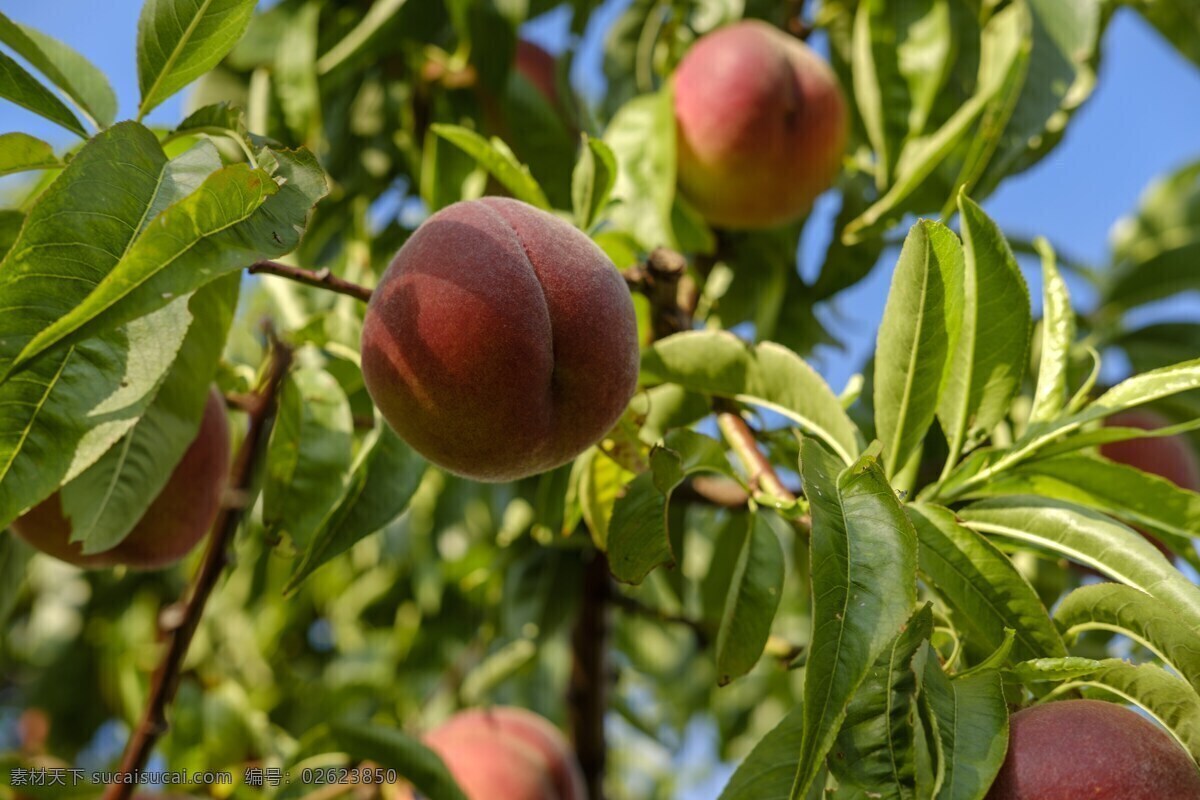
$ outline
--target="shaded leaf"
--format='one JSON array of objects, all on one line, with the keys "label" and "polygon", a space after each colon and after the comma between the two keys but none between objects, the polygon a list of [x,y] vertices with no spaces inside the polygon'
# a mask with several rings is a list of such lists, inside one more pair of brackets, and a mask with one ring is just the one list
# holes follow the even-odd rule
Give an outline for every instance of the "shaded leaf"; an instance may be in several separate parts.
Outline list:
[{"label": "shaded leaf", "polygon": [[0,134],[0,176],[27,171],[63,167],[62,163],[55,155],[52,148],[48,143],[23,133]]},{"label": "shaded leaf", "polygon": [[802,743],[804,719],[803,706],[796,706],[770,731],[760,740],[737,768],[720,795],[719,800],[788,800],[794,779],[796,754]]},{"label": "shaded leaf", "polygon": [[784,555],[777,535],[768,522],[766,510],[749,514],[746,534],[735,563],[718,632],[716,644],[716,661],[719,685],[724,685],[749,672],[759,660],[767,641],[781,598],[784,580]]},{"label": "shaded leaf", "polygon": [[438,123],[430,127],[431,132],[451,143],[473,158],[512,193],[515,198],[548,211],[550,206],[542,190],[525,165],[521,164],[499,139],[488,140],[468,128]]},{"label": "shaded leaf", "polygon": [[938,765],[939,782],[935,797],[939,800],[983,800],[1003,762],[1008,746],[1008,713],[1000,672],[988,670],[957,678],[950,678],[941,669],[936,651],[927,645],[922,697],[935,723],[936,734],[940,743]]},{"label": "shaded leaf", "polygon": [[88,135],[79,120],[59,98],[39,82],[14,60],[0,51],[0,97],[8,100],[63,127],[85,139]]},{"label": "shaded leaf", "polygon": [[617,175],[616,161],[611,149],[603,141],[583,134],[579,157],[572,175],[572,203],[576,226],[585,231],[593,225],[604,208],[614,187]]}]

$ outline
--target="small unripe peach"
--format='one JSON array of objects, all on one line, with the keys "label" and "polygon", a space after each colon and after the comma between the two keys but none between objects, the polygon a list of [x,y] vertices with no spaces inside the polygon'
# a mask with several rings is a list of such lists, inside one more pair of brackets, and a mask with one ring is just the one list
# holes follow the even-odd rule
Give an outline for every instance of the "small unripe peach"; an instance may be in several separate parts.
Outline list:
[{"label": "small unripe peach", "polygon": [[1129,708],[1096,700],[1070,700],[1048,703],[1023,710],[1011,716],[1009,745],[1006,758],[986,800],[1073,800],[1085,798],[1120,800],[1165,800],[1169,798],[1200,798],[1200,772],[1190,755],[1165,731]]},{"label": "small unripe peach", "polygon": [[487,198],[453,204],[430,217],[403,246],[383,276],[368,306],[362,336],[362,368],[367,390],[392,428],[424,457],[453,473],[483,481],[509,481],[563,465],[604,436],[622,414],[636,387],[639,360],[634,312],[628,289],[611,262],[589,238],[559,218],[513,199]]},{"label": "small unripe peach", "polygon": [[815,198],[831,186],[839,171],[848,130],[846,104],[833,69],[803,42],[762,21],[747,20],[724,27],[702,37],[685,55],[674,75],[674,105],[677,133],[679,190],[711,224],[729,228],[760,228],[780,225],[798,218],[810,208]]},{"label": "small unripe peach", "polygon": [[[1164,478],[1185,489],[1200,491],[1200,458],[1185,437],[1177,436],[1140,438],[1105,444],[1100,447],[1101,454],[1109,459]],[[1105,424],[1109,427],[1129,427],[1150,430],[1170,426],[1172,421],[1155,412],[1147,409],[1136,409],[1116,414],[1108,418]]]},{"label": "small unripe peach", "polygon": [[96,568],[123,565],[139,569],[159,569],[173,564],[189,553],[211,528],[219,511],[229,465],[229,428],[222,396],[214,389],[209,393],[198,433],[163,487],[126,538],[110,550],[90,555],[84,555],[81,543],[70,541],[72,526],[63,514],[60,496],[57,492],[12,523],[13,532],[42,552],[81,567]]}]

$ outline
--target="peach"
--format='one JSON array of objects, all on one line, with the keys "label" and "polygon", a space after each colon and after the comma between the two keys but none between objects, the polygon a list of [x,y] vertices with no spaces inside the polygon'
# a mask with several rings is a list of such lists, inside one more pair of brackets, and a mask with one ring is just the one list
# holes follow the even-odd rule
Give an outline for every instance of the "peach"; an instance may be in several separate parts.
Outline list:
[{"label": "peach", "polygon": [[214,389],[209,393],[198,433],[161,490],[125,539],[108,551],[85,555],[79,542],[70,542],[71,522],[64,517],[58,492],[28,511],[12,524],[13,532],[42,552],[81,567],[98,568],[123,565],[139,569],[159,569],[173,564],[189,553],[211,528],[219,511],[228,471],[230,449],[228,424],[223,397]]},{"label": "peach", "polygon": [[[1135,439],[1105,444],[1100,447],[1101,455],[1109,459],[1162,477],[1185,489],[1200,491],[1200,459],[1185,437],[1181,436]],[[1145,409],[1134,409],[1113,415],[1106,420],[1106,427],[1129,427],[1150,430],[1172,425],[1171,421],[1156,412]]]},{"label": "peach", "polygon": [[678,184],[682,193],[709,222],[720,227],[753,229],[780,225],[801,217],[819,194],[829,188],[838,174],[848,132],[846,103],[832,68],[803,42],[762,21],[748,20],[723,27],[701,38],[685,55],[674,74],[674,108],[677,134]]},{"label": "peach", "polygon": [[1005,761],[986,798],[990,800],[1075,800],[1079,798],[1134,800],[1164,800],[1168,798],[1200,798],[1200,772],[1190,755],[1163,729],[1127,707],[1094,700],[1069,700],[1034,706],[1011,716],[1009,746]]},{"label": "peach", "polygon": [[604,436],[622,414],[636,387],[639,359],[631,295],[613,264],[589,238],[559,218],[513,199],[486,198],[453,204],[430,217],[403,246],[384,273],[367,309],[361,341],[363,375],[369,393],[391,427],[426,459],[458,475],[483,481],[507,481],[542,472],[567,462]]},{"label": "peach", "polygon": [[[426,735],[425,743],[440,756],[469,800],[588,800],[583,778],[572,750],[560,731],[548,721],[534,713],[514,706],[462,711]],[[410,800],[415,795],[402,793],[400,797]]]}]

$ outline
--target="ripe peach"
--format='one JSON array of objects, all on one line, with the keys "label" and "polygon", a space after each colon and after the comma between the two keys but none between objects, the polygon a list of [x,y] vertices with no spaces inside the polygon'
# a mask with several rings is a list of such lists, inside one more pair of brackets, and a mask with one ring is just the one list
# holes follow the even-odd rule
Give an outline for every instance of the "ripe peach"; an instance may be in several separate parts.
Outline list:
[{"label": "ripe peach", "polygon": [[[1108,459],[1163,477],[1186,489],[1200,492],[1200,459],[1184,436],[1135,439],[1105,444],[1100,447],[1101,454]],[[1105,424],[1111,427],[1130,427],[1151,430],[1171,425],[1171,421],[1156,412],[1145,409],[1133,409],[1109,417]]]},{"label": "ripe peach", "polygon": [[679,187],[683,195],[714,225],[730,228],[764,228],[792,221],[807,211],[816,197],[831,186],[839,171],[848,131],[846,104],[833,69],[803,42],[762,21],[747,20],[724,27],[701,38],[684,56],[674,75],[674,105],[677,133]]},{"label": "ripe peach", "polygon": [[223,397],[214,389],[209,394],[197,435],[159,493],[126,538],[113,548],[100,553],[84,555],[81,543],[70,543],[71,525],[63,513],[58,492],[28,511],[11,525],[13,532],[42,552],[81,567],[96,568],[124,565],[139,569],[160,569],[182,559],[209,531],[219,511],[229,465],[229,432]]},{"label": "ripe peach", "polygon": [[1200,772],[1192,758],[1167,732],[1134,711],[1115,704],[1092,700],[1068,700],[1031,707],[1017,713],[1010,718],[1010,740],[1007,756],[987,796],[988,800],[1075,800],[1079,798],[1107,798],[1125,800],[1164,800],[1168,798],[1200,798]]},{"label": "ripe peach", "polygon": [[362,336],[362,367],[367,390],[392,428],[424,457],[453,473],[483,481],[505,481],[532,475],[566,463],[603,436],[619,418],[636,387],[639,359],[632,299],[613,264],[589,238],[559,218],[512,199],[486,198],[453,204],[430,217],[402,247],[383,276],[368,306]]},{"label": "ripe peach", "polygon": [[587,800],[585,785],[573,752],[560,731],[546,720],[531,712],[515,707],[497,707],[484,710],[468,710],[455,715],[425,737],[426,744],[440,756],[469,800]]}]

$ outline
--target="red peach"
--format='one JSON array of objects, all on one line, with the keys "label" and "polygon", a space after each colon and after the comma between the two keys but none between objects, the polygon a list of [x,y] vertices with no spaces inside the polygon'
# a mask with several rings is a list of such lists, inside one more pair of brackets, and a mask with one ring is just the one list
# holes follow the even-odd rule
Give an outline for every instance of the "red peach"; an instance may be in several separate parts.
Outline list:
[{"label": "red peach", "polygon": [[714,225],[730,228],[764,228],[783,224],[804,215],[819,194],[830,187],[839,171],[848,131],[846,104],[833,69],[803,42],[764,22],[747,19],[703,36],[684,56],[674,75],[674,106],[677,130],[679,187],[683,195]]},{"label": "red peach", "polygon": [[219,511],[229,465],[229,432],[223,397],[214,389],[209,394],[198,433],[162,489],[126,538],[113,548],[100,553],[84,555],[81,543],[70,541],[71,525],[62,512],[60,496],[57,492],[12,523],[13,532],[42,552],[81,567],[96,568],[124,565],[139,569],[158,569],[171,565],[189,553],[211,528]]}]

